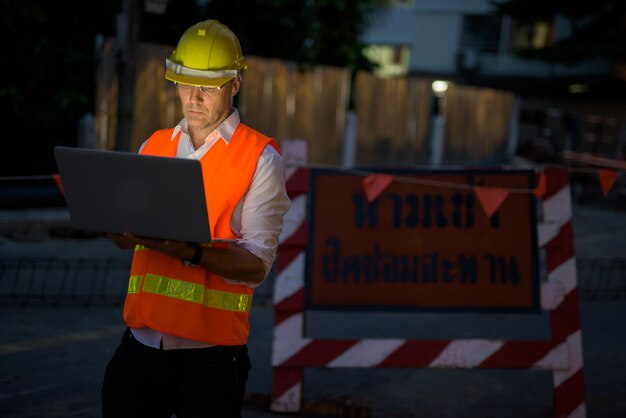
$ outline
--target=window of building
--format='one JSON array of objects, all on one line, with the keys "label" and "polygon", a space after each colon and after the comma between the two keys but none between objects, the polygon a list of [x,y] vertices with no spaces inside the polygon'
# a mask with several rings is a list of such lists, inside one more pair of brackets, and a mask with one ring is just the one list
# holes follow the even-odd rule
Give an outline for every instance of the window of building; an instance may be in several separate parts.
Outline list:
[{"label": "window of building", "polygon": [[537,49],[552,45],[554,42],[554,26],[553,22],[545,21],[526,22],[512,21],[511,32],[509,43],[509,49],[512,50],[533,48]]},{"label": "window of building", "polygon": [[377,65],[377,67],[374,72],[377,76],[392,76],[407,75],[409,68],[409,62],[410,52],[409,47],[389,45],[371,45],[363,49],[364,56]]}]

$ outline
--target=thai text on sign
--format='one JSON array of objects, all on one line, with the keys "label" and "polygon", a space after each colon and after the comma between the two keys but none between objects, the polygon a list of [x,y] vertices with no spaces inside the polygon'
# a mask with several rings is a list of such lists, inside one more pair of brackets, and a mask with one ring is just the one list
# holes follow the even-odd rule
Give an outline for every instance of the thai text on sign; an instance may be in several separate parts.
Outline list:
[{"label": "thai text on sign", "polygon": [[456,171],[403,171],[394,173],[394,179],[374,201],[368,201],[363,186],[363,176],[334,170],[311,170],[309,244],[306,263],[307,303],[309,309],[386,309],[401,308],[538,311],[538,250],[536,232],[536,202],[532,193],[510,193],[491,217],[486,214],[473,191],[474,186],[501,188],[513,190],[533,190],[534,172],[527,170],[479,170],[465,169]]}]

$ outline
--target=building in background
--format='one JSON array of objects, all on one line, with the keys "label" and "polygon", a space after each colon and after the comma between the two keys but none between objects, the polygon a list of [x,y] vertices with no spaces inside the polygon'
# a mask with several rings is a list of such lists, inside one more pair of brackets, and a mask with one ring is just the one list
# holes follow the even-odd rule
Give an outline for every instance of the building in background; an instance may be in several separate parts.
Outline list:
[{"label": "building in background", "polygon": [[[624,8],[619,2],[608,0],[598,3],[596,10],[590,8],[596,15],[578,16],[576,21],[563,14],[524,9],[524,0],[513,1],[517,11],[527,19],[500,12],[490,0],[390,0],[385,7],[371,17],[370,26],[363,36],[366,57],[378,64],[376,74],[381,77],[404,76],[422,76],[467,86],[488,87],[512,92],[520,101],[519,122],[515,129],[517,152],[534,160],[555,162],[564,150],[574,150],[621,160],[625,160],[626,144],[625,72],[620,76],[619,68],[625,68],[615,54],[611,57],[610,48],[620,48],[619,42],[608,45],[601,42],[605,27],[610,27],[617,36],[626,32],[610,14],[623,15]],[[546,51],[570,39],[582,40],[581,36],[573,37],[575,26],[578,31],[576,35],[586,34],[591,42],[581,44],[577,54],[576,45],[565,53],[581,56],[590,55],[585,59],[577,59],[567,63],[554,54],[552,60],[523,58],[519,51]]]},{"label": "building in background", "polygon": [[369,45],[366,51],[367,57],[379,64],[378,74],[385,75],[423,74],[456,79],[470,83],[475,82],[496,84],[496,80],[530,79],[571,81],[566,91],[574,94],[586,92],[585,79],[608,77],[611,73],[613,63],[606,59],[593,59],[571,66],[521,58],[514,52],[527,48],[543,48],[571,36],[570,21],[558,15],[554,19],[537,20],[527,23],[507,15],[498,15],[490,0],[390,0],[388,7],[382,9],[372,17],[370,26],[363,36],[363,42]]}]

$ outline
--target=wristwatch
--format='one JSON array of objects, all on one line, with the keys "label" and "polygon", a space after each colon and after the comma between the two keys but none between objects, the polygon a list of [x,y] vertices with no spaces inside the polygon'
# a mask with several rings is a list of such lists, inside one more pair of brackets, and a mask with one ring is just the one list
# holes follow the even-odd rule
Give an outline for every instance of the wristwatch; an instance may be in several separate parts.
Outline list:
[{"label": "wristwatch", "polygon": [[203,253],[203,250],[201,245],[197,242],[189,242],[190,245],[194,248],[194,252],[192,257],[188,259],[182,259],[181,262],[184,265],[194,267],[198,265],[201,261]]}]

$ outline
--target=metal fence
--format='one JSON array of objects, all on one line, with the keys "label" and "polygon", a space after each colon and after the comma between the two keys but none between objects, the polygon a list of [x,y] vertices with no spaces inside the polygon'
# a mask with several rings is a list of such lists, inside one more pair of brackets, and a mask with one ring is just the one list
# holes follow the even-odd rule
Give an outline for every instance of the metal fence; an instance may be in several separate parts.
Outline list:
[{"label": "metal fence", "polygon": [[622,299],[626,299],[626,259],[620,258],[613,258],[609,259],[586,259],[578,260],[577,263],[580,281],[580,290],[583,297],[590,300]]},{"label": "metal fence", "polygon": [[[110,258],[78,258],[72,259],[24,257],[0,257],[0,306],[122,306],[126,293],[130,265],[129,261]],[[580,297],[587,300],[599,300],[626,299],[626,259],[577,259]],[[263,285],[267,288],[255,296],[271,298],[271,281]]]},{"label": "metal fence", "polygon": [[0,258],[0,305],[37,305],[60,306],[115,306],[123,303],[127,288],[130,265],[128,261],[110,258],[89,258],[63,259],[51,257],[40,258],[32,257],[20,257],[16,258]]}]

